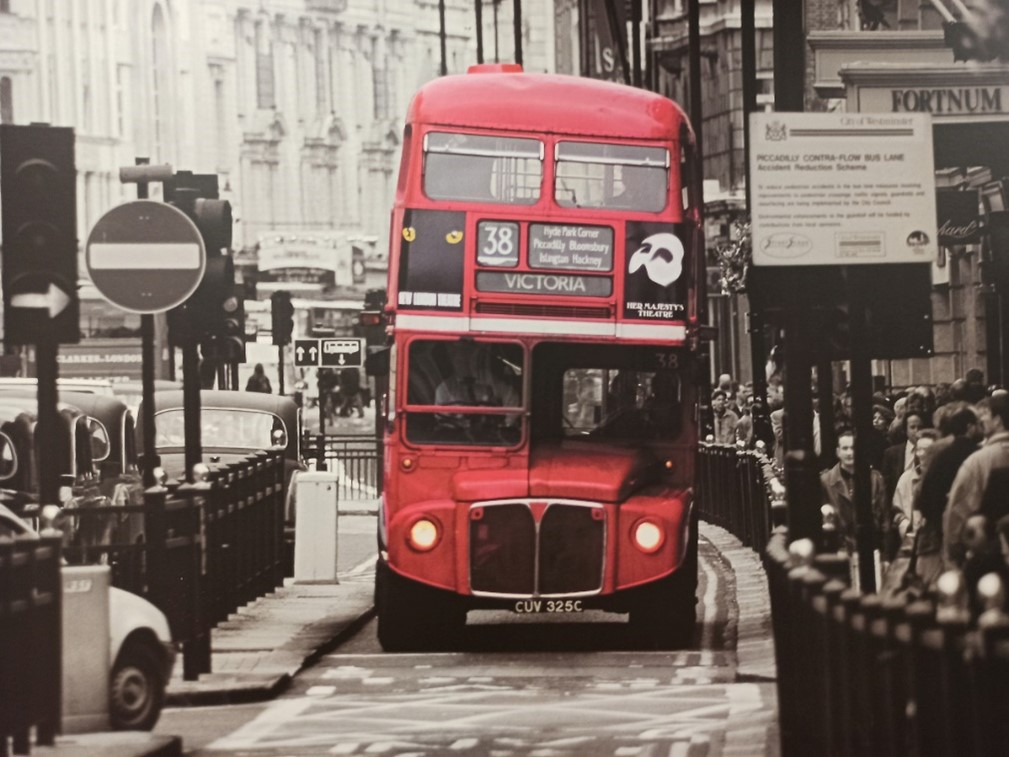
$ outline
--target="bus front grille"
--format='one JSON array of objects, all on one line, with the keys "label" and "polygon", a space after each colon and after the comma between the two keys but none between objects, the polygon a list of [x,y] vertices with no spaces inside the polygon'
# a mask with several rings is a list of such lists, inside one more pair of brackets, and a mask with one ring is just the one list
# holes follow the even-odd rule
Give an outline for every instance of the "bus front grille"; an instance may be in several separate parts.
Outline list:
[{"label": "bus front grille", "polygon": [[562,502],[548,503],[538,525],[529,506],[524,502],[473,505],[470,521],[470,588],[476,595],[541,596],[596,593],[601,589],[605,548],[605,520],[602,507]]}]

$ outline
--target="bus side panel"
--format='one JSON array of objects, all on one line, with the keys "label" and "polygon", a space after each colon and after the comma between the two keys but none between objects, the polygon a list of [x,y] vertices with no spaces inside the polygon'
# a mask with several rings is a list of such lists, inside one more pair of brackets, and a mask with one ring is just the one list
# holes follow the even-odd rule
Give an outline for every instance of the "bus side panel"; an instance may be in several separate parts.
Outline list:
[{"label": "bus side panel", "polygon": [[[613,590],[619,591],[657,580],[671,573],[681,564],[689,549],[689,527],[692,504],[691,494],[688,490],[679,492],[672,496],[640,496],[632,498],[617,509],[616,540],[618,544],[618,553]],[[658,523],[666,536],[659,548],[651,554],[646,554],[635,546],[633,536],[634,528],[644,520]]]},{"label": "bus side panel", "polygon": [[[458,550],[455,521],[456,504],[449,500],[429,500],[410,505],[392,514],[388,514],[388,552],[390,565],[399,573],[417,581],[440,588],[455,591],[459,582],[456,573],[456,555]],[[439,536],[433,547],[423,551],[412,546],[409,540],[409,533],[412,526],[420,519],[427,519],[436,525]]]}]

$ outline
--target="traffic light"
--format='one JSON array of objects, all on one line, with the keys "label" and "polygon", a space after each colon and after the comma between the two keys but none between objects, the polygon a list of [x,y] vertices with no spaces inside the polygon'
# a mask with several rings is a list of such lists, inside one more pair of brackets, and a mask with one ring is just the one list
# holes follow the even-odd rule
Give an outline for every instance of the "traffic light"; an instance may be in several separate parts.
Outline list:
[{"label": "traffic light", "polygon": [[363,310],[358,314],[358,336],[364,338],[368,347],[376,347],[384,345],[386,341],[386,317],[384,311],[386,300],[386,291],[382,289],[373,289],[366,292]]},{"label": "traffic light", "polygon": [[245,332],[245,313],[241,287],[233,283],[229,289],[226,287],[221,290],[215,304],[217,311],[213,320],[212,328],[203,336],[202,343],[203,356],[219,363],[244,363],[246,359]]},{"label": "traffic light", "polygon": [[191,218],[200,232],[206,251],[206,271],[200,284],[188,300],[169,314],[173,342],[186,337],[202,341],[207,354],[216,354],[220,350],[211,343],[225,331],[227,313],[221,304],[236,297],[233,261],[228,252],[232,242],[233,219],[230,203],[217,198],[217,177],[211,174],[198,176],[188,172],[177,172],[170,182],[166,182],[165,195],[168,200]]},{"label": "traffic light", "polygon": [[289,344],[292,338],[294,327],[293,319],[294,309],[289,291],[274,291],[271,296],[272,336],[273,344],[279,346]]},{"label": "traffic light", "polygon": [[37,125],[25,126],[4,124],[0,128],[0,195],[2,202],[3,268],[2,274],[5,338],[6,344],[78,343],[80,335],[77,288],[76,185],[73,129]]}]

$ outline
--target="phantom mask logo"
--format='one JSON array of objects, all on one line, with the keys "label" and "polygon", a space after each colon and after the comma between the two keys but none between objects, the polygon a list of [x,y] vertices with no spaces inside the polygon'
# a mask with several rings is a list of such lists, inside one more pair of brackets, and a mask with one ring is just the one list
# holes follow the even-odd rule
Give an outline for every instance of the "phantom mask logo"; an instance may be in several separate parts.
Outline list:
[{"label": "phantom mask logo", "polygon": [[682,243],[673,233],[661,232],[650,236],[643,240],[640,246],[630,258],[628,272],[632,274],[644,267],[649,279],[654,283],[663,287],[669,286],[681,276],[685,251]]}]

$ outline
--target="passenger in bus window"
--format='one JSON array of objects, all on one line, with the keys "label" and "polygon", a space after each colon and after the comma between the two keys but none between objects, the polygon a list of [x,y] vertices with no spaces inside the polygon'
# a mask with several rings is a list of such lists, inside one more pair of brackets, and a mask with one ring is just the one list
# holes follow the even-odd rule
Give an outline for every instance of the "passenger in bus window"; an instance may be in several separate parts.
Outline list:
[{"label": "passenger in bus window", "polygon": [[620,174],[620,184],[613,198],[612,207],[625,209],[655,212],[665,208],[667,188],[664,180],[666,171],[657,167],[630,165],[623,165]]},{"label": "passenger in bus window", "polygon": [[639,377],[635,371],[621,370],[612,381],[608,397],[606,417],[592,434],[606,437],[626,439],[640,437],[644,434],[646,418],[638,403]]},{"label": "passenger in bus window", "polygon": [[671,370],[665,369],[656,372],[652,378],[650,394],[645,403],[644,411],[647,421],[650,435],[657,438],[671,438],[678,433],[681,413],[680,386],[679,376]]},{"label": "passenger in bus window", "polygon": [[577,401],[574,409],[572,421],[573,425],[576,429],[589,429],[598,424],[600,418],[601,392],[599,378],[591,374],[582,375],[578,388]]}]

